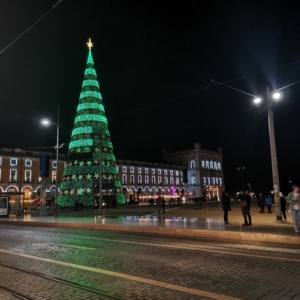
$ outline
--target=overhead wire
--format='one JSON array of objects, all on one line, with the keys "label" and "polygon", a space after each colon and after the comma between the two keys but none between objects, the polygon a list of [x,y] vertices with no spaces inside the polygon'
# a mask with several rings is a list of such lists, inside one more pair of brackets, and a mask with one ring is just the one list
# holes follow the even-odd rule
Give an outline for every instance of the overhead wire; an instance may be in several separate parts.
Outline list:
[{"label": "overhead wire", "polygon": [[51,12],[64,0],[58,0],[58,1],[54,6],[53,4],[52,8],[41,17],[33,24],[21,34],[16,38],[9,44],[0,52],[0,55],[16,42],[31,29],[37,24]]}]

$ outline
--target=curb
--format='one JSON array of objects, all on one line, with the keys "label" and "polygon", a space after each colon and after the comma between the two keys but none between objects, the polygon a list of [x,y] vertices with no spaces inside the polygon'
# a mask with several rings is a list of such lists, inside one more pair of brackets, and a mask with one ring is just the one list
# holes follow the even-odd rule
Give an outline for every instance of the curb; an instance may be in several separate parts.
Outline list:
[{"label": "curb", "polygon": [[152,234],[167,235],[177,237],[193,237],[215,239],[228,240],[252,242],[258,242],[279,244],[300,245],[300,237],[294,236],[287,236],[274,234],[230,231],[209,230],[197,229],[172,228],[156,227],[127,226],[115,225],[92,224],[49,222],[32,222],[16,221],[0,220],[0,224],[47,227],[64,228],[78,229],[95,230],[117,231],[122,232],[128,232]]}]

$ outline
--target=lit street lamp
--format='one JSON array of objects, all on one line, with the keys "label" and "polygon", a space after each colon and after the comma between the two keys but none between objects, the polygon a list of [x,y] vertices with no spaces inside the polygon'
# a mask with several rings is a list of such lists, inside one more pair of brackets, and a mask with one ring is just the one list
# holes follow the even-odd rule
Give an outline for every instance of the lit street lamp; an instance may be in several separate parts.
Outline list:
[{"label": "lit street lamp", "polygon": [[55,147],[54,147],[56,150],[56,184],[55,182],[56,187],[55,202],[55,206],[54,210],[55,218],[57,218],[57,209],[58,191],[58,180],[59,162],[59,148],[62,148],[64,144],[59,145],[59,127],[63,125],[60,125],[59,122],[59,107],[58,105],[57,112],[57,123],[51,122],[51,121],[47,119],[43,119],[42,118],[41,123],[43,126],[56,125],[57,127],[57,142]]},{"label": "lit street lamp", "polygon": [[273,92],[272,97],[269,92],[269,88],[267,86],[267,95],[266,100],[238,89],[234,88],[223,83],[218,82],[211,80],[213,84],[214,83],[219,84],[255,98],[253,101],[255,104],[268,111],[268,122],[269,134],[271,153],[272,172],[273,182],[273,191],[275,202],[276,220],[282,220],[280,205],[280,198],[278,194],[280,192],[279,179],[278,171],[277,158],[275,142],[274,126],[273,113],[272,109],[274,102],[278,101],[281,97],[279,91],[296,84],[300,82],[298,81],[283,87]]}]

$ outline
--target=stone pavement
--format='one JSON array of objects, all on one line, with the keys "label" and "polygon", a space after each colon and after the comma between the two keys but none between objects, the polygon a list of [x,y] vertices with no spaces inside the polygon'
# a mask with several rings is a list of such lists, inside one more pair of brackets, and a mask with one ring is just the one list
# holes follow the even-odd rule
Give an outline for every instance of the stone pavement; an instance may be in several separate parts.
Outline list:
[{"label": "stone pavement", "polygon": [[3,300],[19,300],[23,298],[19,298],[18,296],[18,298],[14,296],[8,292],[7,292],[0,288],[0,299]]},{"label": "stone pavement", "polygon": [[[225,226],[223,220],[223,213],[219,203],[208,203],[207,209],[202,210],[198,210],[192,205],[184,205],[179,207],[167,206],[165,215],[158,215],[156,207],[122,207],[115,209],[104,209],[104,217],[98,217],[94,211],[66,212],[61,211],[59,216],[56,220],[53,216],[43,217],[37,217],[25,216],[24,219],[0,219],[0,223],[23,224],[43,226],[89,229],[110,230],[136,232],[171,235],[176,236],[187,236],[252,241],[292,244],[300,245],[300,238],[294,235],[294,230],[291,222],[285,223],[275,221],[275,214],[260,214],[254,202],[251,209],[253,221],[253,227],[242,227],[243,218],[237,202],[232,204],[232,210],[229,214],[229,220],[232,225]],[[290,214],[287,218],[291,219]]]},{"label": "stone pavement", "polygon": [[[300,299],[300,289],[298,284],[300,273],[300,252],[298,246],[287,246],[217,241],[193,240],[183,238],[91,230],[73,230],[69,229],[0,225],[1,244],[0,249],[0,267],[1,275],[0,286],[5,285],[33,299],[77,300],[86,299],[103,299],[89,292],[79,292],[77,288],[71,288],[66,285],[37,277],[33,274],[39,274],[78,284],[82,287],[90,287],[120,299],[171,300],[213,300],[240,300],[244,299],[255,300],[291,300]],[[6,268],[3,264],[25,270],[30,274]]]}]

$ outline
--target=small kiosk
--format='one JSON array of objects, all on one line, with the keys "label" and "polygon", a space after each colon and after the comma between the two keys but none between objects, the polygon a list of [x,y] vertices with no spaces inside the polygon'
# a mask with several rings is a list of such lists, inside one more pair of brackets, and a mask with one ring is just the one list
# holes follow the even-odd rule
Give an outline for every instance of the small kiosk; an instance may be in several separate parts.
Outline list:
[{"label": "small kiosk", "polygon": [[14,193],[9,192],[5,193],[0,193],[0,217],[23,217],[24,215],[24,203],[25,193]]}]

